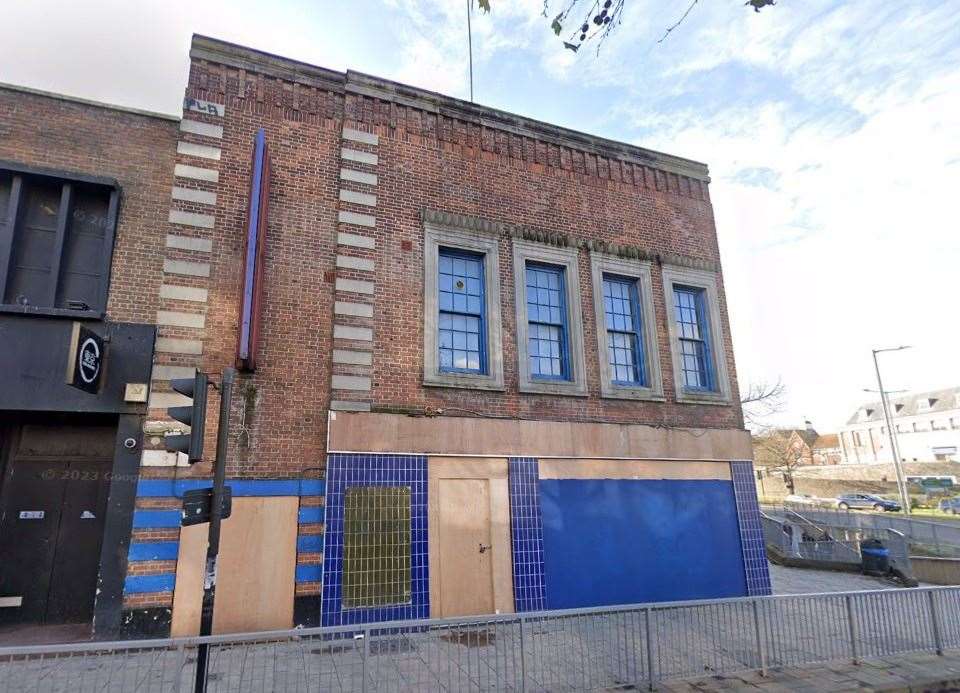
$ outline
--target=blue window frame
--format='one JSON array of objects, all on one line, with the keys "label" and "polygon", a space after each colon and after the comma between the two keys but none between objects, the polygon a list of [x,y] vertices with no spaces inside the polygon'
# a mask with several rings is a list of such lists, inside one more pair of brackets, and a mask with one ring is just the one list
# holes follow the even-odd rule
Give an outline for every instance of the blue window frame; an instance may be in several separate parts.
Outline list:
[{"label": "blue window frame", "polygon": [[571,380],[568,350],[567,319],[564,268],[555,266],[528,263],[525,271],[528,330],[528,354],[531,377],[538,379]]},{"label": "blue window frame", "polygon": [[706,293],[704,289],[684,286],[674,286],[675,310],[680,351],[682,381],[685,389],[696,391],[715,391],[710,345],[710,337],[705,310]]},{"label": "blue window frame", "polygon": [[613,276],[603,275],[603,291],[605,318],[607,332],[608,360],[611,379],[614,384],[633,386],[647,386],[645,358],[641,328],[642,318],[636,280]]},{"label": "blue window frame", "polygon": [[438,253],[438,356],[439,370],[443,372],[487,374],[486,354],[484,271],[483,255],[440,247]]}]

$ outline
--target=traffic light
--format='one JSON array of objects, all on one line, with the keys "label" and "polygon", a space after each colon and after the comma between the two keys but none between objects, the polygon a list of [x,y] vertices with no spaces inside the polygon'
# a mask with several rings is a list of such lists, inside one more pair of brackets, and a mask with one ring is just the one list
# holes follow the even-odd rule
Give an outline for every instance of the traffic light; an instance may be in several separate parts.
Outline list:
[{"label": "traffic light", "polygon": [[167,412],[172,419],[190,425],[190,434],[168,435],[164,438],[167,451],[186,453],[191,464],[202,460],[207,398],[208,375],[197,370],[194,378],[172,379],[170,383],[173,390],[194,400],[191,406],[168,407]]}]

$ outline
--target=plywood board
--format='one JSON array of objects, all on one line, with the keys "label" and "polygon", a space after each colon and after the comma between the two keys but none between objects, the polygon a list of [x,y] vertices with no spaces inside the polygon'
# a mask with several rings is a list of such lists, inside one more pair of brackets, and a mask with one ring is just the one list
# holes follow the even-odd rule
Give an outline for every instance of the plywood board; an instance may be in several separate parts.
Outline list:
[{"label": "plywood board", "polygon": [[[431,457],[428,461],[429,487],[429,546],[431,615],[435,617],[485,613],[514,613],[514,604],[512,577],[513,562],[510,529],[507,458]],[[442,484],[454,480],[474,480],[484,485],[484,509],[472,511],[464,505],[459,510],[449,507],[450,522],[468,522],[465,516],[481,514],[487,527],[484,531],[491,549],[483,553],[489,554],[489,578],[483,578],[492,582],[492,608],[488,597],[468,599],[462,604],[457,604],[457,598],[443,595],[445,560],[448,556],[454,561],[461,552],[478,550],[480,542],[464,542],[463,546],[450,546],[453,542],[443,540],[441,490]],[[457,585],[456,578],[451,578],[450,583]]]},{"label": "plywood board", "polygon": [[489,614],[494,611],[490,514],[489,479],[441,479],[438,484],[439,498],[439,535],[436,539],[440,546],[440,615],[444,617]]},{"label": "plywood board", "polygon": [[[234,498],[231,518],[223,520],[213,627],[215,634],[292,628],[295,581],[298,497],[256,497],[251,498]],[[199,631],[203,565],[205,559],[208,525],[204,524],[182,529],[174,602],[172,630],[173,636],[196,635]]]},{"label": "plywood board", "polygon": [[748,431],[732,429],[667,428],[641,425],[511,420],[457,417],[412,417],[383,413],[337,412],[330,422],[330,451],[414,453],[433,455],[486,455],[509,456],[660,459],[722,462],[752,459],[751,441]]},{"label": "plywood board", "polygon": [[539,461],[539,478],[544,479],[657,479],[680,480],[731,480],[730,464],[707,462],[657,461],[615,460],[603,459],[550,459]]},{"label": "plywood board", "polygon": [[[208,534],[208,524],[201,524],[182,528],[180,534],[171,628],[171,637],[180,637],[199,635],[200,618],[203,590],[203,576]],[[226,527],[227,519],[221,527]]]}]

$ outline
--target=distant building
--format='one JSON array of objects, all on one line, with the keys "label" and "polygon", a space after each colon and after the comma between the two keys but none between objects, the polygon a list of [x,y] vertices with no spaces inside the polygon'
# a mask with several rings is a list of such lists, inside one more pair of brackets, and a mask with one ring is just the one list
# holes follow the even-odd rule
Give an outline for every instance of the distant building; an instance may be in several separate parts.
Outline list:
[{"label": "distant building", "polygon": [[810,465],[835,465],[841,463],[841,453],[838,434],[819,434],[808,420],[803,428],[786,428],[774,429],[753,438],[755,465],[771,468],[780,467],[789,468]]},{"label": "distant building", "polygon": [[[960,387],[905,395],[889,398],[901,459],[905,461],[960,461]],[[881,403],[877,401],[862,405],[850,418],[841,431],[841,449],[844,463],[888,463],[893,461],[887,428]]]}]

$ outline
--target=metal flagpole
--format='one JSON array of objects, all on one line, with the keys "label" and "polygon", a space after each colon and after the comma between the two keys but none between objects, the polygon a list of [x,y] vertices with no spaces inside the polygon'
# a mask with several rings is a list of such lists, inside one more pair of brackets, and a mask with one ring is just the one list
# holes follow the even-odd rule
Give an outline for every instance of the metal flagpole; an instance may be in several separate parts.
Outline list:
[{"label": "metal flagpole", "polygon": [[473,77],[472,54],[472,36],[471,17],[472,9],[471,7],[473,0],[467,0],[468,39],[469,53],[469,71],[470,93],[470,101],[474,102]]}]

